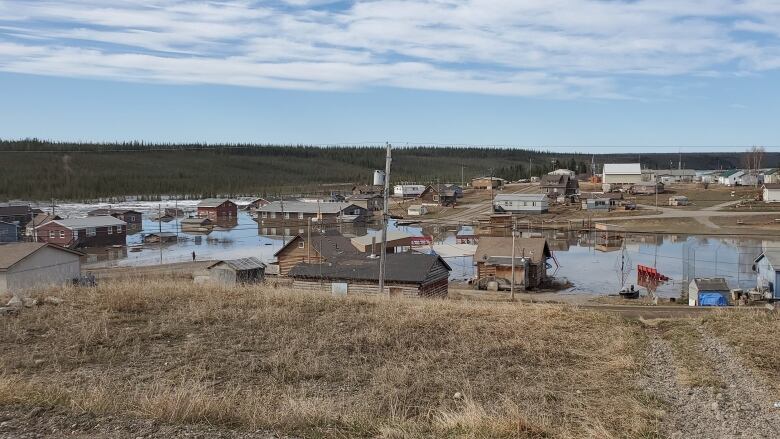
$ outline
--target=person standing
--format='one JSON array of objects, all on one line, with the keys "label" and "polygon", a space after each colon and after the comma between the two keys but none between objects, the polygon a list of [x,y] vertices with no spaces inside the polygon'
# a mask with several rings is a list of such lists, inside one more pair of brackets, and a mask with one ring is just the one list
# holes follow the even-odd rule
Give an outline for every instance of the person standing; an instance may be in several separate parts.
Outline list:
[{"label": "person standing", "polygon": [[194,262],[196,259],[196,254],[193,250],[192,255],[192,261]]}]

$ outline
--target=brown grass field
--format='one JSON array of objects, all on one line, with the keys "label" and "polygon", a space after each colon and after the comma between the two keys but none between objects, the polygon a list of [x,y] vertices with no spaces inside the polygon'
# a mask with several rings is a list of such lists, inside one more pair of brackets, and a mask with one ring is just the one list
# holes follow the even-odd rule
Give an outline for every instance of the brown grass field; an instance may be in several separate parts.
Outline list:
[{"label": "brown grass field", "polygon": [[150,419],[163,424],[203,424],[245,431],[259,430],[302,437],[468,438],[615,437],[657,437],[659,403],[638,390],[634,378],[643,361],[642,328],[612,315],[562,306],[434,300],[406,300],[308,295],[261,286],[225,289],[172,280],[150,281],[106,281],[96,288],[55,291],[65,303],[27,308],[16,317],[0,319],[0,407],[49,407],[75,414],[111,415],[120,419]]}]

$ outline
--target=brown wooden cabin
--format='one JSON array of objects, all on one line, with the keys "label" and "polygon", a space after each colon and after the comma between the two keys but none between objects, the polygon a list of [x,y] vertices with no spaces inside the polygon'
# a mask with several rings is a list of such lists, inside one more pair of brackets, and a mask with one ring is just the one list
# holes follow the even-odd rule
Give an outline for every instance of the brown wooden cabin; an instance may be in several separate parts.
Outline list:
[{"label": "brown wooden cabin", "polygon": [[[515,286],[520,286],[529,289],[538,287],[547,279],[547,260],[552,254],[545,238],[515,238]],[[484,236],[480,238],[474,258],[478,281],[487,278],[497,278],[500,285],[511,286],[512,256],[512,237],[490,237]]]},{"label": "brown wooden cabin", "polygon": [[127,223],[112,216],[95,216],[97,217],[75,218],[49,221],[37,228],[37,241],[45,242],[71,248],[86,247],[100,247],[126,244]]},{"label": "brown wooden cabin", "polygon": [[236,204],[228,199],[209,198],[201,201],[197,206],[197,216],[201,218],[207,218],[212,220],[216,220],[220,218],[236,218],[238,209]]}]

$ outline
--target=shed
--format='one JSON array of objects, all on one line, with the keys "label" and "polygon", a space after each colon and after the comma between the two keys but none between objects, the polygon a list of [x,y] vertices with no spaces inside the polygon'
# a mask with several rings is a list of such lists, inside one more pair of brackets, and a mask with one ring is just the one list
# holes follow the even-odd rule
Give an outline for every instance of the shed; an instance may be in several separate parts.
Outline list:
[{"label": "shed", "polygon": [[188,233],[209,233],[213,229],[214,225],[213,221],[207,218],[186,218],[180,221],[180,226],[182,231]]},{"label": "shed", "polygon": [[408,198],[412,198],[417,197],[422,194],[426,187],[425,185],[413,184],[402,184],[393,186],[393,196],[397,197]]},{"label": "shed", "polygon": [[780,202],[780,183],[765,183],[762,188],[762,197],[763,201],[767,203],[771,203]]},{"label": "shed", "polygon": [[153,233],[150,233],[143,236],[143,243],[162,243],[177,242],[178,237],[176,233],[170,232],[157,232]]},{"label": "shed", "polygon": [[51,244],[32,242],[12,243],[0,245],[0,293],[9,292],[16,292],[53,285],[60,285],[69,283],[80,276],[80,257],[85,255],[81,252]]},{"label": "shed", "polygon": [[603,170],[603,183],[610,185],[631,185],[642,182],[642,171],[639,163],[614,163],[612,164],[605,164]]},{"label": "shed", "polygon": [[630,192],[639,195],[644,194],[646,195],[659,193],[664,193],[665,189],[664,183],[658,182],[649,181],[647,182],[640,182],[632,185]]},{"label": "shed", "polygon": [[696,278],[690,282],[688,296],[689,294],[689,306],[724,306],[728,305],[728,298],[730,294],[730,290],[724,278]]},{"label": "shed", "polygon": [[427,214],[428,210],[426,206],[422,205],[413,205],[408,207],[407,212],[408,216],[422,216]]},{"label": "shed", "polygon": [[[527,288],[535,288],[541,285],[547,278],[547,259],[553,257],[547,242],[545,238],[515,238],[515,284]],[[511,285],[512,247],[513,238],[501,237],[490,237],[482,236],[479,241],[474,257],[477,279],[495,278],[508,289]]]},{"label": "shed", "polygon": [[230,286],[238,284],[245,284],[262,282],[264,279],[266,265],[257,258],[253,257],[218,261],[208,266],[205,271],[195,275],[195,283],[201,283],[210,282]]},{"label": "shed", "polygon": [[668,202],[669,206],[688,206],[690,203],[688,197],[684,196],[671,196],[673,197],[669,197]]},{"label": "shed", "polygon": [[[293,280],[293,289],[301,291],[328,291],[335,295],[356,294],[378,294],[379,268],[380,259],[362,256],[340,260],[336,263],[298,264],[288,274]],[[438,255],[411,253],[387,254],[386,261],[385,284],[390,296],[423,297],[446,297],[448,293],[448,280],[451,267]]]},{"label": "shed", "polygon": [[586,193],[581,195],[581,205],[583,210],[602,211],[610,211],[616,209],[620,201],[623,197],[623,193]]}]

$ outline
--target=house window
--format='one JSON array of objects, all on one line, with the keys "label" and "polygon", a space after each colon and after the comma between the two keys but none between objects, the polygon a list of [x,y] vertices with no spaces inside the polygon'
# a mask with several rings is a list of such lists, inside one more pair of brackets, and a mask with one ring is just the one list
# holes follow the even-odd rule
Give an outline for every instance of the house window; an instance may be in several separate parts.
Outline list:
[{"label": "house window", "polygon": [[271,212],[270,214],[272,219],[275,218],[276,218],[276,212]]},{"label": "house window", "polygon": [[304,213],[302,212],[298,212],[298,219],[304,219]]},{"label": "house window", "polygon": [[271,235],[274,235],[274,237],[277,233],[277,229],[275,228],[271,228]]},{"label": "house window", "polygon": [[267,212],[262,212],[261,215],[262,218],[267,218],[268,216]]},{"label": "house window", "polygon": [[301,249],[305,247],[305,242],[304,240],[300,240],[299,245],[298,243],[298,248],[302,248]]},{"label": "house window", "polygon": [[290,234],[290,230],[289,228],[285,228],[284,232],[285,236],[289,236]]},{"label": "house window", "polygon": [[287,212],[284,214],[284,218],[286,219],[290,219],[290,214],[291,213]]},{"label": "house window", "polygon": [[113,228],[114,227],[110,226],[108,227],[107,228],[107,234],[109,235],[113,234]]},{"label": "house window", "polygon": [[439,201],[439,196],[437,195],[433,195],[433,201]]},{"label": "house window", "polygon": [[299,228],[298,231],[299,234],[303,234],[304,233],[304,229],[303,228]]},{"label": "house window", "polygon": [[65,234],[64,230],[60,230],[59,232],[59,236],[62,240],[63,239],[65,238]]},{"label": "house window", "polygon": [[86,236],[93,237],[91,236],[96,236],[96,229],[93,227],[86,229]]},{"label": "house window", "polygon": [[135,221],[135,217],[134,215],[130,215],[128,221],[133,222]]},{"label": "house window", "polygon": [[50,231],[49,234],[49,238],[52,239],[56,238],[56,232],[54,231]]},{"label": "house window", "polygon": [[117,226],[116,227],[116,232],[118,233],[122,233],[122,227],[123,226],[119,225]]}]

